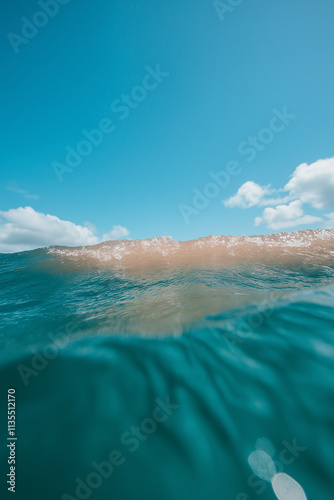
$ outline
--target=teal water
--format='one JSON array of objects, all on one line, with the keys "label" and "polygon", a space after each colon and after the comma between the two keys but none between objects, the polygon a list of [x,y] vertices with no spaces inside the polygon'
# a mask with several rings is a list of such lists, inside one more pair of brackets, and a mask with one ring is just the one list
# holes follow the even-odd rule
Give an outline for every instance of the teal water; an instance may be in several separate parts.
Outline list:
[{"label": "teal water", "polygon": [[[80,261],[77,257],[67,258],[62,251],[46,249],[0,256],[1,277],[0,307],[1,385],[1,429],[6,431],[7,388],[16,388],[16,500],[62,499],[133,500],[265,500],[334,499],[334,262],[329,253],[321,264],[309,253],[307,263],[296,251],[292,262],[256,260],[225,265],[210,260],[193,266],[167,263],[144,269]],[[8,448],[1,444],[2,470],[7,471]],[[304,493],[283,476],[274,476],[282,472],[297,481]],[[8,491],[3,473],[1,491]]]}]

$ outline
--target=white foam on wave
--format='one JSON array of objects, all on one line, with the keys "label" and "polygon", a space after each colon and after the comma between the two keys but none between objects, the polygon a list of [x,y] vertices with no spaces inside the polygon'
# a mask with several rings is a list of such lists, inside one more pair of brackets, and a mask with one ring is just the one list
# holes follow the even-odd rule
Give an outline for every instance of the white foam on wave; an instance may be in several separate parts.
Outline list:
[{"label": "white foam on wave", "polygon": [[173,264],[208,263],[212,260],[217,263],[230,265],[235,262],[262,261],[279,262],[283,260],[298,260],[306,265],[315,263],[321,259],[321,264],[328,263],[333,265],[334,251],[334,230],[307,230],[298,232],[255,236],[210,236],[188,241],[175,241],[169,236],[159,237],[151,239],[111,241],[92,246],[78,247],[50,247],[47,252],[76,260],[84,260],[101,264],[116,263],[128,264],[133,267],[144,265],[149,265],[155,262]]}]

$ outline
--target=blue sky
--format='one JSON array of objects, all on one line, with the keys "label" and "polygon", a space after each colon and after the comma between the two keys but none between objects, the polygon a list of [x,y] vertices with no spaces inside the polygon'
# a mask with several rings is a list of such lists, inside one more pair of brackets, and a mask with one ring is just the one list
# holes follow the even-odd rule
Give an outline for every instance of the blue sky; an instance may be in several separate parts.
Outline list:
[{"label": "blue sky", "polygon": [[[2,42],[1,135],[0,215],[27,205],[37,212],[52,215],[76,225],[93,224],[100,236],[119,225],[128,229],[131,239],[168,235],[184,240],[215,234],[249,234],[274,232],[267,219],[255,227],[254,220],[262,217],[264,203],[247,203],[246,207],[225,205],[247,181],[262,186],[270,185],[277,198],[299,164],[316,164],[317,160],[334,157],[334,29],[334,4],[332,0],[293,2],[289,0],[245,0],[225,11],[227,2],[168,0],[116,1],[97,0],[93,2],[66,0],[47,6],[46,1],[14,0],[4,7],[1,19]],[[103,119],[108,130],[74,170],[64,172],[60,182],[53,167],[56,162],[66,165],[67,145],[75,149],[84,138],[82,131],[96,129]],[[193,207],[194,189],[202,191],[211,180],[210,173],[225,170],[230,161],[239,162],[228,182],[186,220],[180,207]],[[259,134],[266,141],[251,162],[240,144]],[[322,207],[303,201],[303,216],[322,218],[331,211],[329,202]],[[282,131],[267,132],[275,112],[284,113],[294,116]],[[121,100],[131,94],[127,112],[115,111]],[[322,221],[307,223],[287,230],[322,227]],[[40,14],[44,3],[54,15]],[[27,25],[25,18],[43,27]],[[287,204],[296,199],[289,191]],[[151,76],[160,70],[164,76]],[[143,90],[143,79],[149,89]],[[3,223],[12,223],[5,216]]]}]

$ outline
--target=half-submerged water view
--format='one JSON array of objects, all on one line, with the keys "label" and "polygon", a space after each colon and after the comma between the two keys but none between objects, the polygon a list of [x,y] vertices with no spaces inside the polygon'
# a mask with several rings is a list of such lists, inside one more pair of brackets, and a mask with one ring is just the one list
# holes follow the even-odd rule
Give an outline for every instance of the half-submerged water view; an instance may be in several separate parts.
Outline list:
[{"label": "half-submerged water view", "polygon": [[0,154],[0,500],[334,500],[334,28],[334,0],[315,0],[9,0],[0,4]]}]

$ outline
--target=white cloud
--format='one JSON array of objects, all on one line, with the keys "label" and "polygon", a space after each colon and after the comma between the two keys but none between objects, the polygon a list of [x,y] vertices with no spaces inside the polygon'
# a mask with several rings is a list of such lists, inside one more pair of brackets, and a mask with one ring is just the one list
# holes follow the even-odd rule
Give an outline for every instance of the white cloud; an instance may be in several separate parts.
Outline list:
[{"label": "white cloud", "polygon": [[90,230],[95,234],[97,233],[97,229],[96,226],[88,221],[87,220],[84,224],[84,227],[88,228]]},{"label": "white cloud", "polygon": [[261,217],[257,217],[254,221],[256,226],[264,222],[269,228],[276,230],[303,225],[310,225],[323,220],[322,218],[304,214],[302,207],[302,202],[299,200],[295,200],[286,205],[279,205],[274,208],[270,207],[265,208]]},{"label": "white cloud", "polygon": [[11,209],[7,211],[0,211],[0,253],[8,253],[29,250],[52,245],[71,246],[93,245],[103,241],[94,233],[93,226],[87,227],[75,224],[69,221],[62,220],[55,216],[38,212],[30,207]]},{"label": "white cloud", "polygon": [[315,208],[320,209],[334,207],[334,158],[327,159],[321,159],[309,165],[306,163],[299,165],[294,172],[291,179],[284,188],[285,191],[289,191],[292,196],[299,199],[304,203],[308,203]]},{"label": "white cloud", "polygon": [[258,184],[252,181],[246,181],[238,190],[236,194],[224,202],[225,206],[230,208],[237,207],[244,208],[248,208],[253,206],[258,205],[268,192],[268,187],[262,187]]},{"label": "white cloud", "polygon": [[[301,225],[312,224],[323,221],[323,218],[305,214],[302,205],[308,204],[314,208],[320,210],[334,206],[334,158],[319,160],[311,164],[303,163],[296,168],[287,184],[283,188],[276,190],[268,186],[261,186],[252,181],[248,181],[241,186],[236,194],[223,202],[226,207],[250,208],[255,206],[262,207],[266,206],[261,217],[255,218],[255,225],[264,224],[273,229],[279,229]],[[334,227],[334,214],[324,214],[328,218],[323,227],[328,228]],[[276,198],[269,198],[276,194]],[[285,192],[285,196],[280,195]]]},{"label": "white cloud", "polygon": [[115,225],[117,226],[113,226],[112,230],[108,233],[104,234],[101,241],[105,241],[113,239],[120,239],[128,236],[130,233],[128,229],[119,225]]},{"label": "white cloud", "polygon": [[328,220],[326,221],[325,222],[323,226],[324,229],[334,229],[334,213],[328,213],[324,215],[326,216]]},{"label": "white cloud", "polygon": [[274,206],[281,203],[285,203],[291,200],[291,196],[286,196],[282,198],[267,198],[267,196],[281,192],[283,190],[275,190],[270,188],[270,185],[266,186],[262,186],[252,181],[247,181],[240,187],[236,194],[223,202],[226,207],[231,208],[237,207],[240,208],[249,208],[255,206]]},{"label": "white cloud", "polygon": [[30,199],[36,199],[36,200],[40,197],[37,195],[31,194],[25,190],[21,189],[17,186],[15,181],[13,181],[11,185],[7,186],[7,190],[23,195],[25,198]]}]

